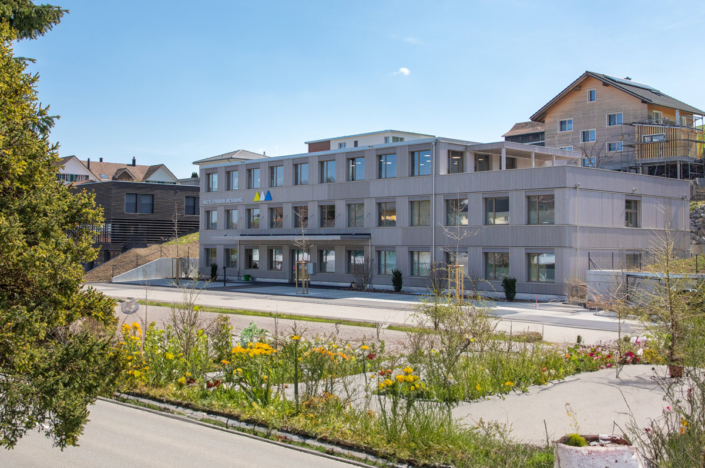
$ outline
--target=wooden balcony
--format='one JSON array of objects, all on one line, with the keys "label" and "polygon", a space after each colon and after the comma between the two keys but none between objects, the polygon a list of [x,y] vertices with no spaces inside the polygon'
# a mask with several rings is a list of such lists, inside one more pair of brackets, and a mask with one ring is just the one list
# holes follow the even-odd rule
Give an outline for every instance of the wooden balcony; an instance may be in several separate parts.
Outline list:
[{"label": "wooden balcony", "polygon": [[641,160],[681,158],[703,159],[705,146],[704,132],[700,128],[669,125],[641,124],[635,122],[636,132],[635,138],[636,158]]}]

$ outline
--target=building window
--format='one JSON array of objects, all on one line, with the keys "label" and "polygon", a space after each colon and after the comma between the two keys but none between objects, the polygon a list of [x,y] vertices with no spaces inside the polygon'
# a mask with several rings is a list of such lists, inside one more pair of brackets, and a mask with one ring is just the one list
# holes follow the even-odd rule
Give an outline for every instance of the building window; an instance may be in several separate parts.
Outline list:
[{"label": "building window", "polygon": [[230,191],[234,190],[238,190],[238,171],[231,171],[227,172],[228,188],[226,188]]},{"label": "building window", "polygon": [[358,204],[348,204],[347,207],[348,223],[348,227],[364,227],[364,222],[365,218],[364,211],[364,206],[363,202]]},{"label": "building window", "polygon": [[390,137],[386,136],[388,137],[384,137],[384,143],[386,144],[390,143]]},{"label": "building window", "polygon": [[468,226],[468,198],[464,199],[452,199],[446,200],[446,225],[451,226]]},{"label": "building window", "polygon": [[411,252],[411,276],[428,276],[430,271],[431,263],[431,256],[430,252],[413,251],[415,252]]},{"label": "building window", "polygon": [[281,248],[270,248],[269,251],[269,270],[281,271],[283,264],[283,252]]},{"label": "building window", "polygon": [[404,138],[402,137],[392,137],[392,141],[393,143],[396,142],[403,142],[404,140]]},{"label": "building window", "polygon": [[247,224],[249,229],[260,229],[260,209],[258,208],[247,209]]},{"label": "building window", "polygon": [[517,158],[513,157],[506,157],[505,161],[506,169],[508,170],[517,168]]},{"label": "building window", "polygon": [[199,197],[185,196],[185,215],[198,215]]},{"label": "building window", "polygon": [[587,157],[582,159],[582,166],[585,167],[590,167],[595,168],[596,166],[597,160],[595,157],[589,158]]},{"label": "building window", "polygon": [[125,195],[125,213],[137,213],[137,194],[133,194],[127,193]]},{"label": "building window", "polygon": [[492,169],[492,155],[475,155],[475,172],[489,171],[493,170]]},{"label": "building window", "polygon": [[358,140],[355,140],[353,143],[354,148],[355,147],[358,147]]},{"label": "building window", "polygon": [[411,201],[411,226],[430,226],[431,222],[431,216],[430,201],[426,200],[422,201]]},{"label": "building window", "polygon": [[342,149],[346,148],[346,143],[344,142],[342,143],[338,143],[338,149]]},{"label": "building window", "polygon": [[226,229],[237,229],[238,217],[238,210],[236,209],[229,209],[225,211],[226,215]]},{"label": "building window", "polygon": [[509,276],[509,252],[487,252],[485,255],[485,278],[488,280],[501,280]]},{"label": "building window", "polygon": [[320,163],[321,173],[321,183],[333,183],[336,181],[335,172],[335,160],[331,160],[329,161],[323,161]]},{"label": "building window", "polygon": [[595,89],[591,89],[587,91],[587,101],[590,102],[595,102],[596,100],[596,91]]},{"label": "building window", "polygon": [[237,253],[238,255],[237,249],[231,248],[226,248],[225,251],[225,266],[228,268],[237,268]]},{"label": "building window", "polygon": [[389,155],[382,155],[378,156],[378,160],[379,166],[378,170],[380,179],[389,178],[396,178],[396,154],[391,154]]},{"label": "building window", "polygon": [[555,282],[555,254],[549,253],[528,253],[529,273],[529,282]]},{"label": "building window", "polygon": [[459,265],[463,267],[463,273],[466,274],[468,273],[468,251],[457,251],[447,250],[445,256],[447,265]]},{"label": "building window", "polygon": [[396,251],[378,251],[378,274],[383,275],[392,275],[392,270],[396,269]]},{"label": "building window", "polygon": [[303,261],[310,262],[310,254],[308,249],[304,250],[300,249],[298,249],[292,252],[294,252],[294,262],[298,262]]},{"label": "building window", "polygon": [[279,187],[283,186],[284,180],[284,170],[283,166],[275,166],[270,168],[270,187]]},{"label": "building window", "polygon": [[644,143],[661,142],[665,141],[665,134],[655,134],[651,135],[643,135],[642,138],[642,142]]},{"label": "building window", "polygon": [[554,195],[542,195],[538,196],[528,196],[529,213],[528,224],[554,224],[555,221],[554,216],[555,200]]},{"label": "building window", "polygon": [[559,120],[558,123],[558,132],[568,132],[573,130],[573,119],[566,119],[564,120]]},{"label": "building window", "polygon": [[660,123],[662,121],[663,117],[663,112],[661,111],[654,111],[656,110],[652,111],[652,120],[653,120]]},{"label": "building window", "polygon": [[358,158],[354,158],[348,159],[348,181],[355,181],[364,180],[365,176],[365,159],[362,157]]},{"label": "building window", "polygon": [[609,142],[607,146],[607,151],[610,152],[619,152],[623,150],[623,143],[621,142]]},{"label": "building window", "polygon": [[623,114],[621,113],[616,113],[614,114],[608,114],[607,117],[607,126],[615,126],[622,125],[623,119]]},{"label": "building window", "polygon": [[248,179],[247,184],[247,189],[253,189],[260,188],[260,171],[259,167],[254,169],[248,169],[247,172]]},{"label": "building window", "polygon": [[348,250],[347,267],[347,273],[352,274],[361,269],[365,267],[364,252],[363,250]]},{"label": "building window", "polygon": [[485,225],[504,225],[509,224],[509,197],[501,197],[499,198],[485,198]]},{"label": "building window", "polygon": [[216,252],[216,248],[205,248],[204,251],[204,255],[206,263],[206,267],[207,265],[209,267],[217,262]]},{"label": "building window", "polygon": [[322,273],[335,273],[335,250],[320,250],[320,260],[319,271]]},{"label": "building window", "polygon": [[246,269],[259,269],[259,248],[253,248],[251,249],[246,249]]},{"label": "building window", "polygon": [[558,148],[561,150],[568,151],[573,151],[573,146],[569,146],[567,147],[562,147]]},{"label": "building window", "polygon": [[639,227],[639,218],[638,214],[639,202],[636,200],[625,200],[625,227]]},{"label": "building window", "polygon": [[125,213],[132,213],[149,214],[153,213],[153,195],[125,193]]},{"label": "building window", "polygon": [[581,143],[591,142],[595,142],[596,140],[596,131],[594,130],[583,130],[585,131],[581,131]]},{"label": "building window", "polygon": [[335,205],[324,205],[320,207],[320,228],[330,228],[335,227]]},{"label": "building window", "polygon": [[464,152],[460,151],[449,150],[448,155],[448,174],[463,173],[464,171],[464,167],[463,160]]},{"label": "building window", "polygon": [[308,163],[303,163],[299,164],[294,164],[294,175],[295,173],[294,182],[295,185],[307,185],[309,177],[309,167]]},{"label": "building window", "polygon": [[626,269],[631,270],[641,270],[642,266],[642,257],[641,253],[626,253]]},{"label": "building window", "polygon": [[378,222],[378,226],[383,227],[396,227],[396,202],[384,202],[382,203],[378,203],[378,211],[379,215]]},{"label": "building window", "polygon": [[270,221],[270,229],[279,229],[283,227],[283,207],[275,207],[269,209]]},{"label": "building window", "polygon": [[431,153],[429,149],[424,151],[416,151],[412,152],[412,176],[418,176],[431,175]]},{"label": "building window", "polygon": [[218,174],[216,173],[209,173],[211,174],[207,174],[207,192],[217,192],[218,190]]},{"label": "building window", "polygon": [[294,228],[308,228],[308,206],[297,206],[293,208],[294,218]]},{"label": "building window", "polygon": [[209,230],[214,230],[218,228],[217,223],[217,211],[215,210],[210,210],[205,212],[206,216],[206,229]]}]

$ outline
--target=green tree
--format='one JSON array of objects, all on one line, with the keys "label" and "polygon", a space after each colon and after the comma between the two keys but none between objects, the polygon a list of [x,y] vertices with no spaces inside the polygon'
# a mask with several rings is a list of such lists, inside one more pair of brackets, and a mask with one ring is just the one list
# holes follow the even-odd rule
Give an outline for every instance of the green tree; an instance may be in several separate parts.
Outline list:
[{"label": "green tree", "polygon": [[[102,211],[95,207],[93,196],[85,193],[74,195],[70,189],[56,180],[58,145],[49,143],[49,131],[53,123],[47,108],[38,103],[35,88],[39,76],[25,72],[26,63],[13,55],[12,42],[18,35],[9,22],[0,19],[0,445],[10,448],[29,430],[39,428],[61,448],[75,444],[87,420],[87,408],[99,395],[113,391],[121,368],[120,358],[112,352],[116,324],[113,301],[92,289],[82,289],[83,273],[81,263],[95,259],[92,227],[103,223]],[[50,26],[38,26],[30,21],[38,34]],[[23,37],[32,37],[32,32],[25,27]]]},{"label": "green tree", "polygon": [[52,5],[36,5],[30,0],[0,0],[0,22],[5,23],[14,31],[17,39],[35,39],[40,36],[51,30],[53,26],[59,23],[64,14],[69,12],[68,11]]}]

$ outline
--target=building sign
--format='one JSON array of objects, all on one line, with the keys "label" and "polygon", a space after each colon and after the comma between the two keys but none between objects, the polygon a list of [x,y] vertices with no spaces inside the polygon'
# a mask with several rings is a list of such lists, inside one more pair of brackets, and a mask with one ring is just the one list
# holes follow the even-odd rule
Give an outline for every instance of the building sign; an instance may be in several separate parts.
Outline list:
[{"label": "building sign", "polygon": [[253,201],[272,201],[272,199],[271,195],[269,191],[267,191],[266,194],[263,192],[256,192]]},{"label": "building sign", "polygon": [[202,203],[203,205],[207,205],[221,203],[240,203],[244,201],[244,199],[242,198],[229,198],[227,199],[213,199],[203,200]]}]

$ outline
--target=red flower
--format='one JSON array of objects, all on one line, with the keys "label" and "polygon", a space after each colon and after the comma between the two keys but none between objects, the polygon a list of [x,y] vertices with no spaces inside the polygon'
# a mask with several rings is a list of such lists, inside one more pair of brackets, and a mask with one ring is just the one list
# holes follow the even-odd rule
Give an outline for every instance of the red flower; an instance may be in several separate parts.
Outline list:
[{"label": "red flower", "polygon": [[375,359],[376,355],[372,353],[371,353],[366,356],[368,360],[372,360]]}]

